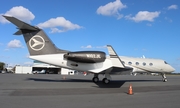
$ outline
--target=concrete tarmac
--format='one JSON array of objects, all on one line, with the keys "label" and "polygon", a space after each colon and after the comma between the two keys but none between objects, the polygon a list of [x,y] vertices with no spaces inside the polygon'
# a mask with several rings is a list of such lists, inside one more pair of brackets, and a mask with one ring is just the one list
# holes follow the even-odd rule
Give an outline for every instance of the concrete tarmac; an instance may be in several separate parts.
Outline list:
[{"label": "concrete tarmac", "polygon": [[[100,82],[96,84],[92,82],[93,75],[86,75],[88,76],[78,75],[68,76],[45,74],[28,75],[6,74],[0,74],[0,108],[93,108],[91,107],[100,108],[119,108],[117,107],[126,108],[153,108],[151,107],[158,108],[178,108],[180,105],[180,76],[176,76],[170,75],[167,76],[169,82],[162,82],[162,77],[160,76],[140,75],[136,76],[124,75],[120,75],[112,76],[112,80],[110,84],[107,85]],[[132,84],[133,90],[134,95],[129,95],[127,94],[130,84]],[[104,76],[99,75],[99,79],[103,79]],[[62,78],[65,77],[65,79]]]}]

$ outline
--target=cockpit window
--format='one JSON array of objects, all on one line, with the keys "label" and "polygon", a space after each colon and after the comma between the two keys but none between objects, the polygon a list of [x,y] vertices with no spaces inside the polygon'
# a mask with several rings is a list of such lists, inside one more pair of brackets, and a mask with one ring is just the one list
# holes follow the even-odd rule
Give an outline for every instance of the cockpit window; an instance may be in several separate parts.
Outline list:
[{"label": "cockpit window", "polygon": [[165,64],[169,64],[165,61],[164,62]]}]

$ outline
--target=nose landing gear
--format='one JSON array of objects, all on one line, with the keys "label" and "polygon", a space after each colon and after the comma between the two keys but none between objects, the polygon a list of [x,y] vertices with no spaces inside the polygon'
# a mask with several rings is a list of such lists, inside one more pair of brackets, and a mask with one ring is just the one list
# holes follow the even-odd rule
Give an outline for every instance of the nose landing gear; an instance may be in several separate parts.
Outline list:
[{"label": "nose landing gear", "polygon": [[168,81],[164,73],[162,73],[163,80],[162,78],[163,82],[167,82]]}]

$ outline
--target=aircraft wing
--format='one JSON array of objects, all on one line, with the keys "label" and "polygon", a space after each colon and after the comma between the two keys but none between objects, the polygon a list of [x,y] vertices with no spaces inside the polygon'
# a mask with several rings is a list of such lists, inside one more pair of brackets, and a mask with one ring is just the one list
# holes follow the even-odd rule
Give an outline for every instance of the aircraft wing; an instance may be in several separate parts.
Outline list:
[{"label": "aircraft wing", "polygon": [[116,67],[125,68],[125,67],[121,60],[111,45],[107,45],[108,53],[109,51],[110,58],[114,67]]},{"label": "aircraft wing", "polygon": [[32,26],[24,22],[19,20],[19,19],[16,18],[11,16],[7,16],[3,15],[3,17],[4,17],[9,21],[18,27],[19,30],[20,28],[20,30],[15,33],[15,35],[21,35],[22,33],[21,29],[26,30],[31,31],[35,31],[40,30],[38,27]]}]

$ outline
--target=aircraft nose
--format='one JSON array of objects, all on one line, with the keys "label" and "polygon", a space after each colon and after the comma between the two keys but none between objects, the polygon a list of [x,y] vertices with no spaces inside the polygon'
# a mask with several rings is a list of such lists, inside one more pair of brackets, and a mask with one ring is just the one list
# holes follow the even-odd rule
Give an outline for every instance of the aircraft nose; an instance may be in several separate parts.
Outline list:
[{"label": "aircraft nose", "polygon": [[175,70],[171,65],[169,71],[172,72],[176,71]]},{"label": "aircraft nose", "polygon": [[172,68],[172,72],[176,71],[174,70],[176,69]]}]

